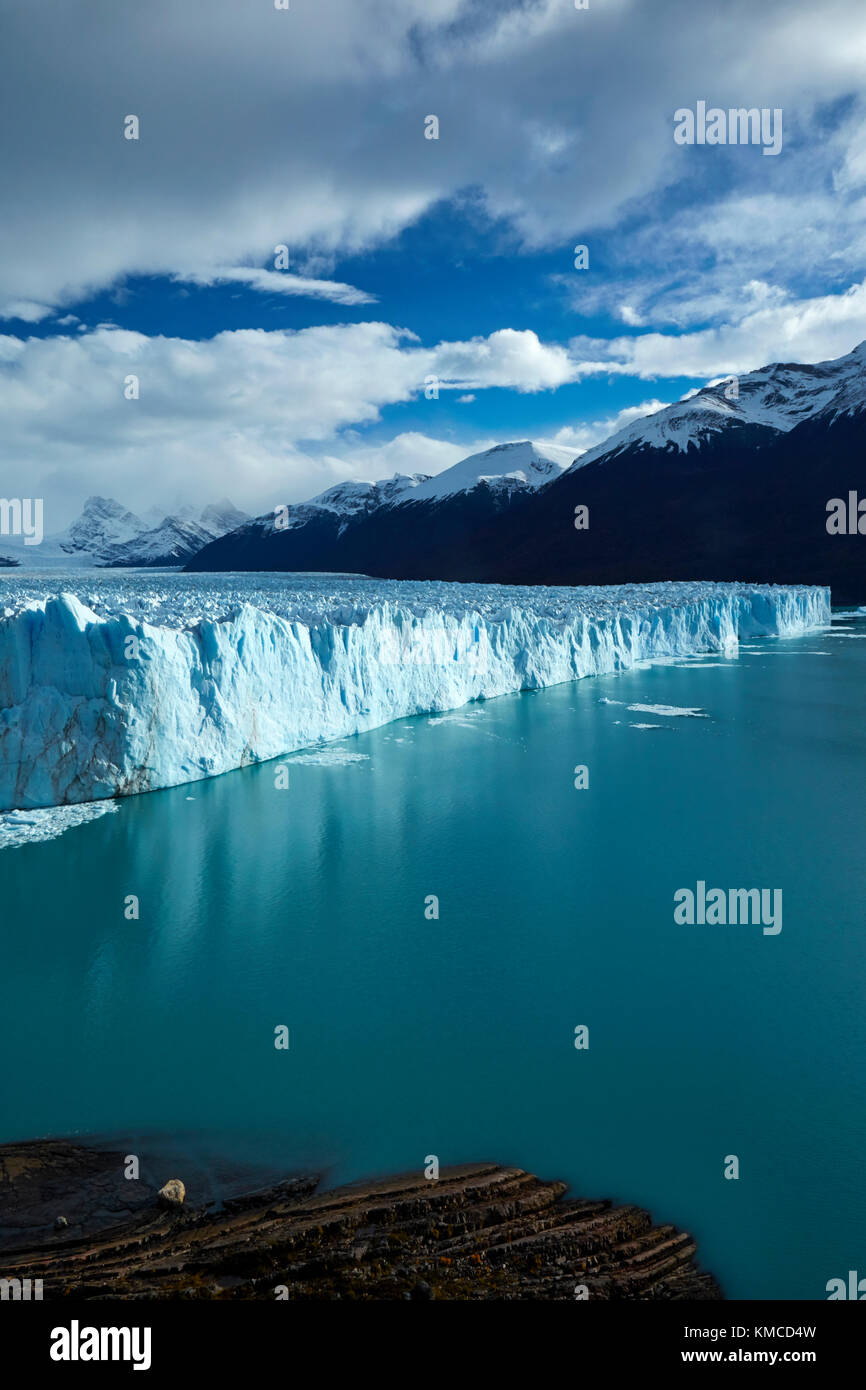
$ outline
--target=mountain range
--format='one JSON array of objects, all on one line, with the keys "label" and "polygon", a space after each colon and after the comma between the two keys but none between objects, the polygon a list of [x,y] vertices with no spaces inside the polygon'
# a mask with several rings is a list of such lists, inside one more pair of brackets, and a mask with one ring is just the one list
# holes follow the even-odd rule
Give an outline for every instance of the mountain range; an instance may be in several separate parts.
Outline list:
[{"label": "mountain range", "polygon": [[[866,342],[842,358],[816,364],[778,363],[711,385],[630,424],[573,461],[567,452],[523,441],[504,445],[467,458],[435,477],[400,474],[384,483],[342,483],[308,502],[250,520],[200,549],[186,565],[189,570],[351,571],[379,577],[513,583],[582,584],[694,579],[831,584],[836,602],[866,601],[866,535],[828,533],[828,505],[832,499],[866,498]],[[576,508],[586,508],[583,528],[576,528]]]},{"label": "mountain range", "polygon": [[76,522],[31,548],[16,536],[0,539],[0,565],[67,567],[185,566],[188,571],[343,571],[388,578],[566,585],[696,579],[830,584],[836,602],[866,602],[866,535],[828,532],[828,505],[834,499],[866,502],[866,342],[842,358],[812,365],[780,363],[711,385],[634,422],[577,458],[565,448],[518,440],[471,455],[438,475],[400,474],[381,482],[344,481],[313,498],[250,519],[227,498],[198,510],[193,506],[135,514],[110,497],[90,496]]},{"label": "mountain range", "polygon": [[[462,577],[461,548],[485,522],[502,517],[516,500],[544,486],[569,466],[572,455],[568,450],[543,450],[528,442],[501,445],[465,459],[435,477],[423,474],[400,475],[379,483],[347,482],[334,486],[307,502],[281,508],[248,522],[207,547],[190,561],[187,568],[207,570],[341,570],[399,577],[440,577],[435,570],[455,565],[454,577]],[[430,517],[437,528],[435,552],[427,558],[423,533]]]},{"label": "mountain range", "polygon": [[40,545],[27,546],[20,537],[3,537],[0,541],[0,564],[33,567],[137,567],[180,566],[188,561],[201,549],[248,519],[228,498],[209,504],[200,511],[191,506],[181,507],[171,514],[154,507],[141,517],[127,509],[115,499],[92,495],[86,500],[81,515],[65,530],[45,537]]}]

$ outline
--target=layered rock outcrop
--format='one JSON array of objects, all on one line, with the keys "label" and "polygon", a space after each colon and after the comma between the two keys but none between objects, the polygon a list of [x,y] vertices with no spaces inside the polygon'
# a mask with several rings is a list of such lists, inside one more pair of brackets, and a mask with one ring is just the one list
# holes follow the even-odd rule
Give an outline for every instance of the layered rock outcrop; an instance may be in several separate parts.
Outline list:
[{"label": "layered rock outcrop", "polygon": [[[254,1193],[196,1207],[195,1196],[182,1207],[166,1211],[153,1189],[122,1179],[123,1158],[50,1141],[42,1145],[0,1146],[0,1261],[4,1278],[43,1279],[44,1298],[365,1299],[513,1300],[718,1299],[723,1296],[712,1276],[697,1269],[695,1240],[670,1225],[655,1225],[646,1210],[603,1200],[568,1199],[564,1182],[544,1181],[517,1168],[483,1162],[445,1169],[436,1182],[414,1173],[318,1192],[316,1178],[291,1179]],[[54,1230],[57,1211],[67,1215],[69,1227]]]}]

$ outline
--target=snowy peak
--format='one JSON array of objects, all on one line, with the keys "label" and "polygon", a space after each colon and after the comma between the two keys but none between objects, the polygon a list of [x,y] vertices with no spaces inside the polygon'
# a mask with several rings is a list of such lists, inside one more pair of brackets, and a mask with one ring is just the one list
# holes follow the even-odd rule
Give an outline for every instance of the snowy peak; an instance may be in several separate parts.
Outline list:
[{"label": "snowy peak", "polygon": [[107,547],[125,543],[140,534],[147,527],[141,518],[126,509],[116,500],[94,495],[86,500],[81,515],[68,529],[59,542],[62,549],[70,553],[79,552],[99,552]]},{"label": "snowy peak", "polygon": [[198,518],[198,525],[212,537],[221,536],[241,525],[248,519],[248,515],[235,506],[229,498],[222,498],[218,502],[210,504],[203,509]]},{"label": "snowy peak", "polygon": [[133,513],[113,498],[94,495],[87,498],[79,517],[65,530],[46,537],[41,545],[27,548],[16,537],[10,538],[8,545],[11,560],[26,567],[62,567],[162,565],[183,564],[206,545],[244,522],[246,516],[227,497],[200,510],[192,505],[180,508],[173,514],[167,514],[164,508],[152,507],[141,516]]},{"label": "snowy peak", "polygon": [[[344,524],[379,508],[402,500],[403,496],[427,480],[429,475],[419,473],[410,475],[396,473],[392,478],[376,482],[348,480],[335,484],[307,501],[286,506],[278,529],[282,531],[295,529],[330,516]],[[271,533],[275,526],[275,512],[268,512],[235,528],[243,533]]]},{"label": "snowy peak", "polygon": [[573,451],[555,446],[540,447],[529,440],[497,445],[487,450],[467,457],[435,476],[423,474],[395,474],[392,478],[373,483],[349,482],[336,485],[308,502],[291,509],[294,514],[306,508],[323,507],[350,515],[380,507],[434,500],[469,492],[479,485],[534,489],[560,475],[573,461]]},{"label": "snowy peak", "polygon": [[395,474],[392,478],[372,483],[361,481],[347,481],[333,486],[301,506],[325,508],[348,516],[399,500],[406,494],[428,480],[429,475],[419,474]]},{"label": "snowy peak", "polygon": [[572,463],[573,451],[555,446],[538,446],[530,440],[501,444],[466,458],[418,486],[411,495],[405,496],[400,500],[415,502],[441,499],[470,491],[482,484],[501,488],[536,489],[558,476]]},{"label": "snowy peak", "polygon": [[[226,497],[218,502],[210,504],[200,511],[190,505],[178,509],[176,513],[163,515],[156,525],[145,526],[138,534],[122,544],[104,547],[98,563],[108,566],[165,566],[185,563],[206,545],[242,525],[249,518]],[[153,509],[149,515],[150,519],[161,516],[158,509]]]},{"label": "snowy peak", "polygon": [[378,482],[375,486],[384,506],[399,501],[406,500],[431,479],[429,474],[417,473],[409,475],[396,473],[391,479]]},{"label": "snowy peak", "polygon": [[[365,572],[386,561],[427,510],[449,502],[447,525],[459,532],[469,518],[488,511],[492,519],[515,494],[532,495],[569,468],[574,451],[556,446],[542,446],[526,440],[498,445],[467,457],[435,477],[422,473],[400,474],[374,482],[347,479],[330,487],[308,501],[277,507],[242,525],[205,548],[189,567],[197,570],[242,568],[308,570],[346,569]],[[439,536],[443,538],[443,514],[438,511]]]},{"label": "snowy peak", "polygon": [[98,562],[101,566],[129,566],[170,565],[183,563],[212,540],[215,536],[193,521],[187,521],[177,516],[166,516],[160,524],[147,530],[124,544],[105,548],[100,554]]},{"label": "snowy peak", "polygon": [[[534,490],[553,480],[570,466],[574,451],[556,446],[539,446],[528,440],[498,445],[468,457],[435,476],[422,473],[400,474],[375,482],[349,480],[336,484],[309,500],[286,507],[279,528],[281,532],[295,530],[317,522],[329,514],[340,520],[340,535],[350,523],[382,508],[392,508],[411,503],[434,502],[468,493],[481,486],[504,491]],[[265,514],[237,529],[241,535],[248,536],[257,532],[267,536],[275,530],[274,512]]]},{"label": "snowy peak", "polygon": [[681,400],[627,426],[574,461],[575,470],[604,456],[619,454],[628,449],[675,449],[683,452],[698,447],[713,435],[735,426],[759,426],[778,433],[787,433],[808,418],[826,417],[829,423],[838,416],[866,410],[866,341],[844,357],[815,364],[776,363],[741,376],[724,378]]},{"label": "snowy peak", "polygon": [[175,507],[170,511],[163,507],[153,506],[144,515],[147,522],[146,530],[153,530],[170,521],[191,527],[193,531],[200,528],[206,532],[211,539],[220,536],[242,524],[249,519],[247,514],[238,509],[227,497],[217,502],[209,504],[200,510],[193,504],[186,504]]}]

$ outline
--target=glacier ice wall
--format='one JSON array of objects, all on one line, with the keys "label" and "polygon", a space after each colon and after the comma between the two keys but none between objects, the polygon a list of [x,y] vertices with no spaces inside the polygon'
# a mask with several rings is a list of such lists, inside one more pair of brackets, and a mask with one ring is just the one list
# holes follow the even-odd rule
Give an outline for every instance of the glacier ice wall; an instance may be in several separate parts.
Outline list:
[{"label": "glacier ice wall", "polygon": [[830,593],[825,588],[702,584],[657,584],[575,589],[365,582],[332,578],[330,590],[314,585],[302,593],[282,588],[243,602],[244,590],[187,588],[97,589],[89,606],[70,592],[38,600],[23,591],[0,619],[0,811],[82,802],[182,784],[366,730],[403,716],[452,709],[470,701],[616,671],[651,658],[732,650],[741,636],[794,636],[830,621]]}]

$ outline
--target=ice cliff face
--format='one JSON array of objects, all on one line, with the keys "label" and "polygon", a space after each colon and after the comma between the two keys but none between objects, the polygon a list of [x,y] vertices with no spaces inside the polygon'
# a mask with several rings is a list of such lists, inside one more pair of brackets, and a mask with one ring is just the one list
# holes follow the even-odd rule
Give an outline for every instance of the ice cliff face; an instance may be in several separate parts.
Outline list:
[{"label": "ice cliff face", "polygon": [[451,709],[470,701],[615,671],[655,657],[734,649],[739,636],[793,636],[830,621],[828,589],[687,583],[571,589],[313,579],[229,580],[197,584],[180,575],[175,585],[91,580],[87,603],[71,593],[35,599],[29,585],[2,580],[5,614],[0,621],[0,810],[74,803],[186,783],[378,726],[402,716]]}]

